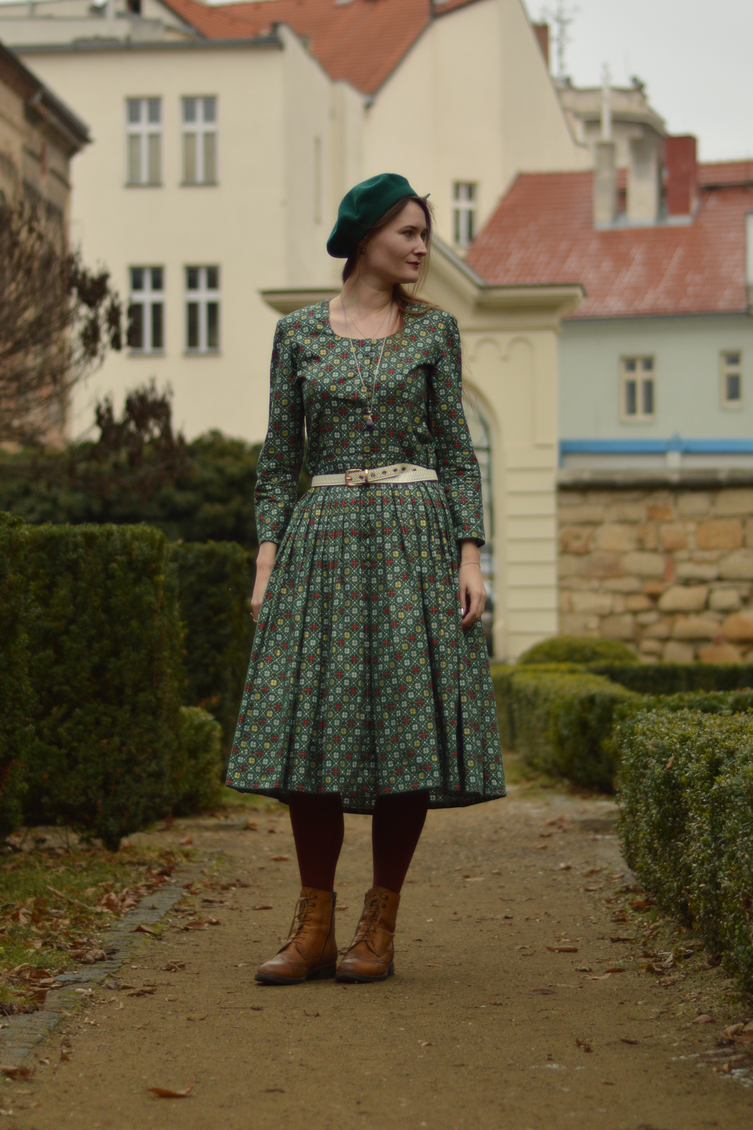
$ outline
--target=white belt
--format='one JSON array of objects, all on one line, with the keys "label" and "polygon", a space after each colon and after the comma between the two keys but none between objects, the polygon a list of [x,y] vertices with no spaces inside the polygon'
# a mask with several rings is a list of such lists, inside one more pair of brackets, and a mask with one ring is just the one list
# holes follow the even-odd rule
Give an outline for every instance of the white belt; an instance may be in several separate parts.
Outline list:
[{"label": "white belt", "polygon": [[410,464],[401,463],[392,465],[366,469],[350,469],[342,473],[313,476],[311,487],[319,487],[343,485],[352,486],[360,486],[384,482],[405,483],[423,481],[437,481],[438,477],[435,470]]}]

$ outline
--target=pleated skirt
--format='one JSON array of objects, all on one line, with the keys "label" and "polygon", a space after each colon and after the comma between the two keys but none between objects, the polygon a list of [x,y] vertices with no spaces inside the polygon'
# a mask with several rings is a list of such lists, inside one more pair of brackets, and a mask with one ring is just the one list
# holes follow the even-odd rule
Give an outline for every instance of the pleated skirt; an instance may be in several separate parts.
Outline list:
[{"label": "pleated skirt", "polygon": [[458,591],[458,550],[449,509],[439,482],[311,489],[298,503],[280,545],[259,617],[226,782],[232,788],[287,800],[290,793],[339,793],[346,812],[371,813],[378,796],[428,789],[431,807],[461,807],[506,795],[489,662],[481,624],[462,630]]}]

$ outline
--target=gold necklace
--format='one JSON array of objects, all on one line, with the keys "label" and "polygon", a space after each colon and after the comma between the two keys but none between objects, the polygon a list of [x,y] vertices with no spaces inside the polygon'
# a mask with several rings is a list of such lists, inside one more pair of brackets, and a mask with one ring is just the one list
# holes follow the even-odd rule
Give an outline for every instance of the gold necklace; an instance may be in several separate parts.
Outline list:
[{"label": "gold necklace", "polygon": [[[352,354],[366,400],[365,412],[364,416],[366,431],[373,432],[375,425],[375,421],[373,413],[373,405],[376,387],[376,380],[382,361],[387,339],[387,333],[382,339],[382,345],[377,363],[372,373],[370,393],[364,381],[361,366],[354,345],[355,340],[350,333],[350,325],[341,293],[341,303],[349,341],[349,356]],[[387,317],[380,328],[386,327],[388,329],[392,319],[392,301],[388,308]]]}]

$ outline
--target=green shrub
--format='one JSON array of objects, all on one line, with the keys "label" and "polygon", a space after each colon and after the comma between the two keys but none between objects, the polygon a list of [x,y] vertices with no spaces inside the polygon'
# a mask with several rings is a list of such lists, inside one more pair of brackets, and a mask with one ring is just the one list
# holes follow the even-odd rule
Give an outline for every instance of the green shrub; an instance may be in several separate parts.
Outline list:
[{"label": "green shrub", "polygon": [[221,778],[223,773],[222,728],[209,712],[198,707],[182,706],[180,710],[179,726],[175,746],[171,760],[171,811],[175,816],[190,814],[210,808],[218,802],[221,790]]},{"label": "green shrub", "polygon": [[753,687],[753,664],[675,664],[661,663],[655,664],[599,662],[589,662],[589,670],[596,674],[602,675],[640,694],[657,695],[672,695],[684,692],[717,691],[729,691]]},{"label": "green shrub", "polygon": [[183,699],[185,705],[198,705],[209,711],[222,725],[224,746],[229,750],[236,724],[251,647],[253,624],[248,603],[252,582],[252,567],[250,554],[236,543],[176,543],[170,546],[170,556],[177,566],[181,617],[186,626],[184,661],[187,675]]},{"label": "green shrub", "polygon": [[[509,749],[515,748],[515,739],[512,696],[513,677],[521,669],[514,665],[498,664],[491,667],[491,673],[495,696],[498,730],[502,747]],[[583,674],[583,667],[576,664],[554,663],[536,666],[536,673]],[[530,672],[530,668],[524,669]]]},{"label": "green shrub", "polygon": [[22,823],[22,802],[25,791],[24,766],[33,733],[29,720],[32,705],[31,688],[28,677],[28,644],[26,628],[26,593],[19,565],[23,549],[22,522],[7,515],[0,514],[0,838],[5,837]]},{"label": "green shrub", "polygon": [[530,667],[513,669],[506,684],[508,719],[508,731],[514,739],[514,747],[531,766],[568,779],[579,785],[611,791],[614,786],[615,766],[609,741],[615,709],[619,704],[632,697],[632,692],[594,674],[558,669]]},{"label": "green shrub", "polygon": [[746,715],[711,715],[693,711],[642,710],[621,721],[616,734],[621,753],[620,830],[625,859],[663,908],[699,932],[708,946],[722,954],[729,970],[741,977],[746,988],[753,989],[753,933],[751,929],[751,901],[753,890],[753,717]]},{"label": "green shrub", "polygon": [[170,757],[177,733],[183,683],[182,634],[178,611],[176,570],[169,559],[164,534],[146,526],[26,526],[23,579],[29,595],[29,674],[36,698],[33,715],[35,734],[27,765],[28,789],[25,814],[28,823],[61,822],[101,839],[108,848],[117,849],[120,839],[170,808]]},{"label": "green shrub", "polygon": [[517,661],[522,665],[561,663],[589,664],[597,662],[619,664],[640,664],[637,656],[624,644],[619,641],[587,636],[569,636],[564,635],[550,637],[532,646]]}]

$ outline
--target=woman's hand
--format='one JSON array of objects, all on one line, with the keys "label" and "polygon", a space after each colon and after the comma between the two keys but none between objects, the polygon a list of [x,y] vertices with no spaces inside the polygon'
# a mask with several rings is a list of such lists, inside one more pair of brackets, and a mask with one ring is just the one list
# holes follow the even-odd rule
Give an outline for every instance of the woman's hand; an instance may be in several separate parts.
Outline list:
[{"label": "woman's hand", "polygon": [[258,621],[268,582],[275,562],[277,549],[276,543],[267,541],[260,544],[256,561],[256,577],[251,602],[251,613],[254,623]]},{"label": "woman's hand", "polygon": [[462,628],[467,628],[480,619],[485,607],[486,599],[486,592],[480,569],[480,556],[478,546],[476,542],[469,540],[460,543],[461,551],[461,559],[458,572],[460,604],[463,613]]}]

